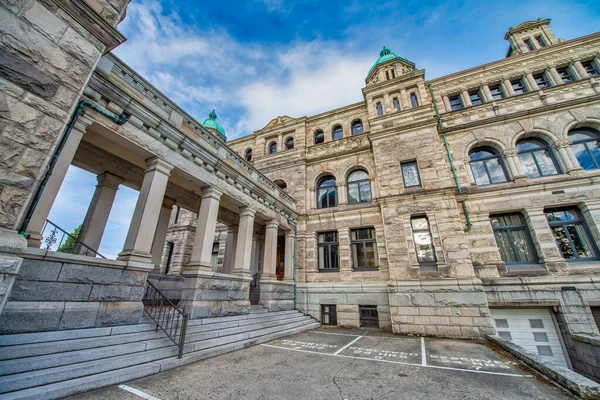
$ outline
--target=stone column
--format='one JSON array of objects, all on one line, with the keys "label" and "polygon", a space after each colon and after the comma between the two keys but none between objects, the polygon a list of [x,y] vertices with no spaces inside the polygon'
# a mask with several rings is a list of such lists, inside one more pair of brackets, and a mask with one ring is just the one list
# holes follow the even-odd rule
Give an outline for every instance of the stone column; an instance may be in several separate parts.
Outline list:
[{"label": "stone column", "polygon": [[187,270],[199,270],[212,271],[211,259],[220,201],[222,193],[218,189],[211,187],[202,188],[202,198],[197,220],[193,247],[190,261],[185,268]]},{"label": "stone column", "polygon": [[401,109],[403,110],[407,110],[411,107],[409,99],[407,94],[406,89],[401,89],[400,93],[400,97]]},{"label": "stone column", "polygon": [[159,217],[165,192],[170,174],[173,166],[158,157],[154,157],[146,160],[147,167],[145,174],[125,243],[123,251],[118,255],[118,260],[142,262],[147,263],[151,262],[151,255],[150,253]]},{"label": "stone column", "polygon": [[445,95],[445,96],[442,97],[444,105],[445,108],[447,112],[453,111],[449,100],[449,97]]},{"label": "stone column", "polygon": [[285,246],[284,277],[284,281],[294,281],[294,246],[295,238],[294,231],[290,230],[285,232]]},{"label": "stone column", "polygon": [[491,92],[488,85],[486,84],[487,85],[483,85],[481,89],[483,94],[484,100],[486,102],[493,102],[494,100]]},{"label": "stone column", "polygon": [[526,84],[527,82],[530,91],[535,91],[540,90],[540,89],[531,73],[529,73],[525,75]]},{"label": "stone column", "polygon": [[151,257],[152,255],[151,263],[154,264],[154,272],[160,273],[163,252],[165,247],[165,243],[171,215],[175,200],[167,197],[164,197],[156,230],[151,249]]},{"label": "stone column", "polygon": [[580,61],[574,61],[572,65],[574,70],[575,70],[580,79],[584,79],[589,77],[589,74],[588,76],[587,72]]},{"label": "stone column", "polygon": [[553,272],[566,271],[568,268],[567,264],[561,254],[548,223],[543,208],[526,208],[524,214],[539,258],[539,262],[545,264],[546,268]]},{"label": "stone column", "polygon": [[464,107],[468,107],[472,106],[472,104],[470,98],[470,97],[467,91],[462,91],[461,94],[463,105]]},{"label": "stone column", "polygon": [[233,264],[235,256],[235,253],[237,238],[238,227],[236,225],[228,226],[223,266],[223,273],[230,273],[233,269]]},{"label": "stone column", "polygon": [[337,190],[337,200],[338,206],[342,205],[346,205],[348,204],[347,193],[347,189],[346,182],[341,180],[336,182]]},{"label": "stone column", "polygon": [[258,272],[259,267],[258,262],[258,255],[259,251],[258,242],[258,237],[255,233],[252,238],[251,257],[251,262],[250,271],[252,275],[253,275]]},{"label": "stone column", "polygon": [[[124,179],[106,172],[97,176],[97,185],[91,202],[85,217],[78,239],[88,247],[95,251],[97,251],[101,242],[119,185],[124,182]],[[77,245],[76,253],[85,254],[88,249],[84,246]]]},{"label": "stone column", "polygon": [[389,94],[387,93],[385,93],[383,102],[384,112],[385,115],[389,114],[393,112],[390,100]]},{"label": "stone column", "polygon": [[556,67],[553,66],[548,69],[548,73],[552,79],[554,83],[554,85],[559,85],[564,84],[564,83],[557,70]]},{"label": "stone column", "polygon": [[518,158],[518,149],[506,149],[502,154],[502,156],[505,160],[511,176],[513,180],[522,179],[527,178],[523,171]]},{"label": "stone column", "polygon": [[508,80],[503,80],[502,82],[504,86],[505,92],[507,96],[514,96],[515,94],[511,81],[507,79]]},{"label": "stone column", "polygon": [[245,275],[250,275],[251,249],[253,233],[255,210],[252,209],[246,206],[240,208],[240,218],[235,253],[234,263],[232,271],[230,272]]},{"label": "stone column", "polygon": [[580,171],[584,169],[578,165],[579,163],[574,154],[571,146],[573,142],[569,139],[565,139],[556,142],[552,145],[557,151],[564,167],[566,173],[571,173],[575,171]]},{"label": "stone column", "polygon": [[279,221],[271,220],[266,223],[265,238],[264,256],[261,274],[261,280],[276,280],[276,268],[277,246],[277,238]]},{"label": "stone column", "polygon": [[78,121],[71,132],[53,169],[50,177],[35,208],[26,230],[29,236],[28,241],[28,245],[32,247],[40,247],[42,239],[41,233],[47,218],[66,175],[69,167],[79,146],[81,140],[88,126]]}]

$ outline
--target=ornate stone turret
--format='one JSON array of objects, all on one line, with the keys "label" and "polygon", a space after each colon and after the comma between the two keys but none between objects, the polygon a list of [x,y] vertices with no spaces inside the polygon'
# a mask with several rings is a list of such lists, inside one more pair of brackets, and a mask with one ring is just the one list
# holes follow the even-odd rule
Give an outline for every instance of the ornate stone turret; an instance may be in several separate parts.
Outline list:
[{"label": "ornate stone turret", "polygon": [[217,117],[217,115],[215,109],[213,109],[210,113],[208,118],[203,121],[202,124],[204,127],[214,132],[223,138],[223,140],[226,140],[226,137],[224,128],[216,121]]},{"label": "ornate stone turret", "polygon": [[563,40],[557,38],[549,27],[550,19],[542,19],[538,18],[537,20],[524,22],[515,27],[511,27],[505,35],[504,39],[509,41],[510,46],[506,56],[508,57],[532,51],[558,43]]},{"label": "ornate stone turret", "polygon": [[379,57],[374,64],[369,70],[366,80],[367,85],[375,84],[375,83],[396,78],[409,72],[415,70],[415,64],[399,56],[386,47],[384,46],[380,53]]}]

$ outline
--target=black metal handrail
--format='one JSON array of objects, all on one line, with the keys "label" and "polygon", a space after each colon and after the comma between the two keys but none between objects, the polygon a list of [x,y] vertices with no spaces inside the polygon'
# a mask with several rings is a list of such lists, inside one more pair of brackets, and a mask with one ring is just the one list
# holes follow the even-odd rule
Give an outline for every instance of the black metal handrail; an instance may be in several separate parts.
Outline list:
[{"label": "black metal handrail", "polygon": [[252,280],[250,284],[250,288],[256,288],[258,285],[259,281],[258,276],[258,272],[253,275]]},{"label": "black metal handrail", "polygon": [[165,296],[149,281],[147,281],[146,288],[143,297],[144,310],[156,324],[156,330],[161,329],[179,348],[178,358],[182,358],[188,321],[188,315],[181,310]]},{"label": "black metal handrail", "polygon": [[[66,231],[51,221],[47,219],[41,233],[44,238],[45,248],[47,250],[54,250],[63,253],[78,254],[95,257],[107,258],[78,239],[78,237],[71,234]],[[45,234],[47,228],[51,228],[49,234]],[[60,241],[57,239],[60,234]]]}]

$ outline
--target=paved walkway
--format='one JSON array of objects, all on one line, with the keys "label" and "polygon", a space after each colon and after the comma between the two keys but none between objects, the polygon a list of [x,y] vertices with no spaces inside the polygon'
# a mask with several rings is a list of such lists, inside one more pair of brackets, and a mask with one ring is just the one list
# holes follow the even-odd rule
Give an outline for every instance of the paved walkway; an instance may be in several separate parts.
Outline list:
[{"label": "paved walkway", "polygon": [[129,382],[122,387],[115,386],[71,397],[70,400],[113,399],[138,400],[142,398],[153,400],[232,399],[450,399],[558,399],[571,398],[566,393],[536,377],[516,360],[476,342],[456,340],[400,337],[376,330],[321,328],[210,359],[156,375]]}]

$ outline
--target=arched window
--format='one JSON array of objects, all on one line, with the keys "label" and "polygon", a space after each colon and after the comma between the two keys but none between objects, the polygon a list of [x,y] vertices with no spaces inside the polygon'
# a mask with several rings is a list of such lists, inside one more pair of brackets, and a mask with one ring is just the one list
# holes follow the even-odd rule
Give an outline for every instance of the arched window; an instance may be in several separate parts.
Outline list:
[{"label": "arched window", "polygon": [[594,129],[586,128],[577,129],[569,133],[569,137],[573,142],[572,149],[581,167],[586,170],[599,169],[600,167],[600,133]]},{"label": "arched window", "polygon": [[253,149],[249,148],[245,151],[245,160],[248,161],[252,161],[252,150]]},{"label": "arched window", "polygon": [[495,149],[488,147],[479,147],[474,149],[469,153],[470,159],[470,166],[477,185],[480,186],[492,184],[503,183],[508,181],[507,175],[501,157]]},{"label": "arched window", "polygon": [[370,202],[372,201],[371,190],[370,182],[368,173],[364,170],[355,170],[348,175],[347,185],[348,191],[348,204],[354,204]]},{"label": "arched window", "polygon": [[523,139],[517,142],[517,148],[519,152],[518,157],[523,169],[523,170],[527,177],[534,178],[545,176],[557,175],[559,172],[554,156],[550,148],[547,143],[539,139],[528,138],[530,139]]},{"label": "arched window", "polygon": [[400,105],[399,101],[397,97],[394,97],[393,100],[393,106],[396,110],[397,112],[401,111]]},{"label": "arched window", "polygon": [[377,116],[383,116],[383,108],[381,103],[379,102],[377,103],[376,104],[376,108]]},{"label": "arched window", "polygon": [[317,208],[319,209],[335,207],[337,206],[337,190],[336,181],[335,177],[329,175],[320,179],[318,184],[317,191]]},{"label": "arched window", "polygon": [[324,143],[324,132],[321,130],[317,130],[314,134],[314,142],[315,144],[319,144]]},{"label": "arched window", "polygon": [[274,182],[283,192],[287,192],[287,184],[282,180],[275,180]]},{"label": "arched window", "polygon": [[352,135],[356,135],[361,134],[364,132],[363,124],[361,120],[356,120],[352,122],[351,127]]},{"label": "arched window", "polygon": [[277,151],[277,143],[275,142],[271,142],[269,146],[269,154],[275,154]]},{"label": "arched window", "polygon": [[343,130],[341,126],[339,125],[337,125],[333,127],[332,132],[332,140],[338,140],[342,138],[343,138]]},{"label": "arched window", "polygon": [[411,93],[410,95],[410,99],[412,107],[414,108],[419,106],[418,98],[417,97],[415,93]]},{"label": "arched window", "polygon": [[286,150],[290,150],[294,148],[294,138],[292,137],[288,137],[285,141],[285,146]]}]

